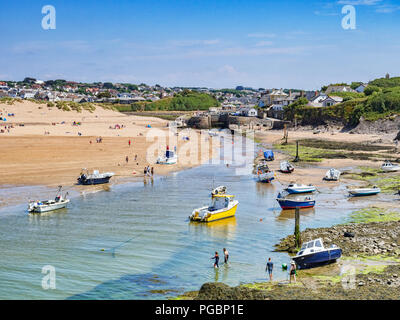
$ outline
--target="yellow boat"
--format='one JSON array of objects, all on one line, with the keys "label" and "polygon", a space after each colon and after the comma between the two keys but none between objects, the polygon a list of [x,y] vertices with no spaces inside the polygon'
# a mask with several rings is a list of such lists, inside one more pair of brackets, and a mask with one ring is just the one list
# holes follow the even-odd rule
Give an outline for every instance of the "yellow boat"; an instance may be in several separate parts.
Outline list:
[{"label": "yellow boat", "polygon": [[193,210],[193,211],[189,218],[191,221],[206,222],[210,222],[219,220],[235,216],[235,214],[237,209],[238,201],[234,199],[234,195],[228,195],[225,193],[226,187],[221,186],[214,189],[211,195],[212,201],[211,206],[207,206],[203,207]]}]

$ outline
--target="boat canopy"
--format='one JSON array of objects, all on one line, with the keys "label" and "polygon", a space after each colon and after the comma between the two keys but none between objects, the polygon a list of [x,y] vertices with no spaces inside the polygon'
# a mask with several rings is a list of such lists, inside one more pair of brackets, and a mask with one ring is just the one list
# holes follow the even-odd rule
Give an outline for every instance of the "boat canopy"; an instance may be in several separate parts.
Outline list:
[{"label": "boat canopy", "polygon": [[265,159],[274,158],[274,154],[272,150],[266,150],[264,153],[264,157]]}]

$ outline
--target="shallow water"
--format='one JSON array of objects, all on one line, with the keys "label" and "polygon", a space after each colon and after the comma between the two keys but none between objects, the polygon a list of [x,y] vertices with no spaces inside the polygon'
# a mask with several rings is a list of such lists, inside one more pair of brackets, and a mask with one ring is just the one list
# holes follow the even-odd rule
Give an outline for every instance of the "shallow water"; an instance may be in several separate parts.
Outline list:
[{"label": "shallow water", "polygon": [[[288,274],[280,270],[280,264],[291,262],[288,254],[273,252],[275,243],[294,231],[294,211],[282,212],[274,198],[282,186],[276,181],[271,184],[256,183],[250,173],[237,175],[234,167],[221,165],[205,165],[157,179],[111,186],[103,191],[86,193],[82,196],[75,195],[67,209],[40,215],[26,215],[26,204],[0,209],[0,299],[158,299],[176,295],[185,291],[196,290],[206,281],[220,281],[233,285],[266,279],[265,267],[266,259],[270,256],[275,264],[274,278],[285,280]],[[317,205],[314,209],[301,212],[301,229],[308,227],[321,227],[344,222],[349,213],[372,203],[376,197],[348,200],[345,186],[330,188],[329,183],[316,194]],[[226,185],[239,202],[236,218],[223,220],[210,224],[196,224],[188,222],[188,217],[192,210],[208,203],[212,185]],[[42,290],[42,268],[47,264],[56,268],[56,289]],[[221,254],[225,246],[230,252],[230,263],[225,265],[220,261],[220,268],[215,270],[211,258],[216,250]],[[166,295],[150,292],[153,290],[173,290]],[[5,189],[0,189],[0,196],[5,197]]]}]

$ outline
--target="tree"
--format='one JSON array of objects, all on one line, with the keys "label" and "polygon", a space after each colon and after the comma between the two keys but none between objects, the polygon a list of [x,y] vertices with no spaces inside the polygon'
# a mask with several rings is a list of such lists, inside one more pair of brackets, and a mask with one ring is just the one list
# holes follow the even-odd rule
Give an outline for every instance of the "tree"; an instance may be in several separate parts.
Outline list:
[{"label": "tree", "polygon": [[371,85],[367,86],[364,90],[364,94],[367,96],[370,96],[371,95],[375,92],[380,92],[380,88],[378,86]]},{"label": "tree", "polygon": [[112,83],[110,82],[106,82],[103,84],[103,88],[108,89],[113,89],[114,87]]}]

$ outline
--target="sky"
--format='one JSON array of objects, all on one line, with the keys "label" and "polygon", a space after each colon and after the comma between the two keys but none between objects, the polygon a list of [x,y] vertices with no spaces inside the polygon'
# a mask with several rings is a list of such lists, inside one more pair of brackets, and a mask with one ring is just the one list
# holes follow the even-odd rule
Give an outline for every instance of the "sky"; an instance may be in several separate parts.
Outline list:
[{"label": "sky", "polygon": [[[240,85],[258,88],[293,88],[313,90],[330,83],[361,81],[365,82],[389,74],[393,76],[400,75],[400,0],[282,0],[278,1],[262,0],[125,0],[69,1],[49,0],[0,0],[0,27],[1,33],[0,56],[0,80],[21,80],[29,76],[40,80],[61,79],[83,82],[115,82],[144,83],[152,85],[221,88],[231,88]],[[56,11],[56,28],[47,30],[42,29],[43,9],[44,5],[52,5]],[[342,24],[342,8],[347,5],[354,5],[356,21],[355,29],[343,29]]]}]

